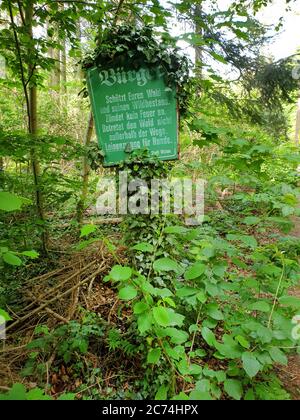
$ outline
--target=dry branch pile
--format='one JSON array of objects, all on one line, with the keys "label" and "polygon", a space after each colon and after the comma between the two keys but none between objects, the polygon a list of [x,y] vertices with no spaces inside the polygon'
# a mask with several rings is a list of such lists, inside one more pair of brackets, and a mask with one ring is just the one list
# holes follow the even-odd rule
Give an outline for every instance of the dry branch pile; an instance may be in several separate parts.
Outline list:
[{"label": "dry branch pile", "polygon": [[[17,315],[11,312],[10,314],[13,320],[7,327],[7,339],[4,347],[0,351],[0,386],[5,387],[10,381],[15,382],[19,380],[17,373],[29,353],[25,347],[32,340],[36,326],[41,324],[46,325],[51,329],[57,326],[79,318],[80,314],[79,308],[84,308],[101,314],[102,319],[113,323],[118,306],[118,300],[114,291],[110,286],[102,282],[103,277],[107,274],[116,262],[113,256],[101,241],[86,250],[62,257],[59,262],[58,268],[53,271],[34,278],[26,282],[26,287],[22,291],[24,305]],[[124,262],[123,251],[121,248],[117,250],[118,260]]]}]

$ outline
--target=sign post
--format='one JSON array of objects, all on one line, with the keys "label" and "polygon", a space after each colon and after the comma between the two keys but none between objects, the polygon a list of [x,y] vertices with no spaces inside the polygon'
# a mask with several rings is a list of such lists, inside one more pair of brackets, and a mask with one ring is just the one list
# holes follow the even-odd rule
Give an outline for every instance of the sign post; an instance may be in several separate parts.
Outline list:
[{"label": "sign post", "polygon": [[104,155],[104,166],[113,166],[125,160],[129,152],[139,149],[148,149],[151,154],[156,156],[161,160],[178,160],[178,116],[177,111],[176,88],[172,89],[166,86],[163,75],[158,68],[155,72],[143,67],[138,70],[129,70],[122,68],[111,68],[103,70],[93,66],[87,73],[88,89],[91,100],[97,138]]}]

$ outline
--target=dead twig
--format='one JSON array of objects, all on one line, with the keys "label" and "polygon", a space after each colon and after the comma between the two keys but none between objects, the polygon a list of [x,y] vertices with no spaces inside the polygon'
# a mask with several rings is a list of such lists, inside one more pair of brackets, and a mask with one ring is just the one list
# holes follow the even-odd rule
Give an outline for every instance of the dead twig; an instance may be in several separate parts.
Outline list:
[{"label": "dead twig", "polygon": [[111,309],[109,313],[108,320],[108,324],[110,324],[111,316],[113,312],[115,307],[119,302],[119,301],[117,298]]},{"label": "dead twig", "polygon": [[92,278],[101,272],[105,270],[106,267],[103,262],[99,268],[94,273],[78,283],[74,286],[62,293],[54,297],[47,302],[41,305],[37,308],[20,318],[10,325],[8,326],[6,331],[8,331],[15,327],[19,324],[25,321],[30,318],[34,315],[47,307],[52,303],[61,298],[66,296],[71,293],[75,289],[91,280]]},{"label": "dead twig", "polygon": [[52,315],[57,319],[61,321],[66,324],[70,323],[69,322],[69,320],[68,320],[62,316],[58,314],[54,311],[47,307],[46,309],[45,307],[46,312]]},{"label": "dead twig", "polygon": [[41,301],[50,296],[68,282],[77,276],[78,276],[84,273],[87,269],[91,267],[92,265],[97,263],[97,260],[94,260],[91,262],[83,268],[82,268],[78,270],[69,277],[65,279],[60,283],[41,296],[36,301],[32,302],[24,308],[23,307],[22,312],[26,311],[32,307],[38,302]]}]

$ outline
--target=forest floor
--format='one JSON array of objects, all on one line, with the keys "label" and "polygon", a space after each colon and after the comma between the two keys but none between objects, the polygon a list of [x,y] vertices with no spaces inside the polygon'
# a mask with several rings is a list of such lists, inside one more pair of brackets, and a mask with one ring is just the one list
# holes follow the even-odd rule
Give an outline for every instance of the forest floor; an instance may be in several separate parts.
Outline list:
[{"label": "forest floor", "polygon": [[[289,356],[288,366],[284,367],[278,367],[278,373],[280,378],[288,392],[289,392],[294,400],[300,400],[300,355],[296,354]],[[294,227],[289,235],[295,237],[300,238],[300,217],[293,217]],[[290,294],[299,298],[300,298],[300,280],[299,282],[299,286],[291,289]]]},{"label": "forest floor", "polygon": [[[117,248],[118,262],[103,243],[96,243],[87,249],[76,252],[65,250],[58,259],[53,267],[53,271],[26,280],[27,287],[23,289],[24,309],[15,319],[13,331],[6,343],[6,347],[0,350],[0,389],[4,390],[9,389],[11,382],[24,382],[29,390],[40,384],[23,378],[19,374],[24,367],[31,351],[27,346],[33,339],[36,326],[47,326],[51,331],[59,326],[68,324],[70,320],[77,320],[81,318],[82,310],[96,313],[100,315],[106,325],[112,325],[121,331],[126,331],[132,314],[125,308],[119,313],[119,302],[115,291],[102,280],[116,262],[127,264],[125,249],[121,247]],[[46,360],[47,372],[41,375],[46,381],[51,395],[55,397],[64,392],[76,392],[79,397],[78,387],[85,386],[84,390],[94,389],[106,398],[112,398],[110,392],[115,392],[119,389],[126,389],[130,387],[130,382],[141,375],[141,361],[134,355],[130,357],[125,357],[119,348],[114,351],[104,345],[97,349],[98,356],[90,352],[85,355],[84,362],[88,365],[92,365],[96,371],[101,368],[102,372],[102,384],[93,383],[93,377],[86,387],[80,376],[76,379],[76,366],[70,369],[62,362],[57,363],[55,351],[51,352]],[[300,356],[292,353],[289,357],[289,362],[287,366],[277,366],[276,371],[285,388],[294,400],[300,400]],[[300,238],[300,217],[293,217],[294,228],[288,235]],[[300,284],[291,290],[290,294],[300,298]],[[118,244],[118,233],[111,231],[111,236],[115,235],[115,240]],[[67,237],[65,245],[70,245]]]}]

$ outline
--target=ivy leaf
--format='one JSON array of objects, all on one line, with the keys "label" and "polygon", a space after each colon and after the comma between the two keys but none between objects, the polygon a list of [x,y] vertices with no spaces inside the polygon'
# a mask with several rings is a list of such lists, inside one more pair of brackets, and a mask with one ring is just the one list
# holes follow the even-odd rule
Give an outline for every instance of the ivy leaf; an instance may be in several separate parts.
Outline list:
[{"label": "ivy leaf", "polygon": [[186,280],[191,280],[195,279],[199,277],[205,272],[206,268],[206,266],[202,263],[198,262],[189,267],[189,269],[185,272],[184,276]]},{"label": "ivy leaf", "polygon": [[0,210],[7,211],[7,212],[11,211],[20,210],[21,207],[23,203],[22,199],[13,194],[6,192],[1,191],[0,194]]},{"label": "ivy leaf", "polygon": [[255,377],[258,372],[260,371],[261,367],[261,365],[253,354],[249,352],[244,352],[242,355],[242,357],[243,367],[248,376],[251,378]]},{"label": "ivy leaf", "polygon": [[127,286],[121,289],[120,290],[118,294],[119,298],[123,300],[130,300],[134,299],[137,295],[137,290],[132,286]]},{"label": "ivy leaf", "polygon": [[117,265],[113,267],[110,273],[110,277],[115,281],[125,281],[132,277],[132,269],[129,267],[125,267],[118,265]]},{"label": "ivy leaf", "polygon": [[169,326],[171,322],[168,310],[165,308],[161,306],[157,307],[154,307],[152,310],[154,319],[158,325],[165,327]]},{"label": "ivy leaf", "polygon": [[153,265],[153,269],[157,272],[166,271],[172,271],[177,272],[179,271],[179,267],[176,261],[173,260],[169,258],[162,258],[157,260],[156,260]]},{"label": "ivy leaf", "polygon": [[157,363],[159,360],[161,353],[161,349],[159,348],[154,348],[156,349],[151,349],[148,354],[147,359],[147,363],[150,364],[157,364]]},{"label": "ivy leaf", "polygon": [[22,265],[22,260],[13,253],[12,252],[8,252],[4,254],[3,253],[2,257],[5,262],[10,265],[14,266],[18,266]]},{"label": "ivy leaf", "polygon": [[228,379],[224,381],[224,389],[227,394],[231,397],[236,400],[241,400],[243,392],[242,386],[240,381],[232,379]]}]

